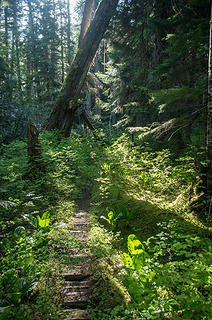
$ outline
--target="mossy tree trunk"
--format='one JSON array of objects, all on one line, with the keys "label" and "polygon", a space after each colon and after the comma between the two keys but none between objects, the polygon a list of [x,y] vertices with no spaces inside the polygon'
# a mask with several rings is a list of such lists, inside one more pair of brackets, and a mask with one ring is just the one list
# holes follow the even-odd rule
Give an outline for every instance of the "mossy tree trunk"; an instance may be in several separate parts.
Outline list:
[{"label": "mossy tree trunk", "polygon": [[78,107],[77,101],[80,95],[81,90],[85,81],[87,73],[92,62],[101,40],[108,26],[110,20],[114,13],[118,3],[118,0],[102,0],[97,10],[93,20],[84,37],[82,40],[75,58],[71,66],[70,71],[65,81],[65,83],[56,102],[52,113],[48,121],[47,129],[58,129],[63,131],[65,137],[69,136],[72,126],[75,112]]}]

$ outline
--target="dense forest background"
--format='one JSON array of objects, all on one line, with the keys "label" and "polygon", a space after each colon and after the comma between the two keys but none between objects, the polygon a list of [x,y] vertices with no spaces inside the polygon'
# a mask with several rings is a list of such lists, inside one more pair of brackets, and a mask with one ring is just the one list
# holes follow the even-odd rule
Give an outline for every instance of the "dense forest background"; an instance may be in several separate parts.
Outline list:
[{"label": "dense forest background", "polygon": [[[212,233],[211,113],[211,85],[209,41],[211,0],[76,0],[74,8],[72,0],[0,0],[0,271],[0,320],[55,320],[68,319],[103,320],[190,320],[212,320]],[[89,274],[85,275],[85,264],[90,261]],[[75,223],[77,213],[85,222]],[[74,290],[82,285],[84,291]],[[77,282],[70,284],[74,277]]]},{"label": "dense forest background", "polygon": [[[168,146],[180,150],[190,143],[199,147],[204,145],[205,128],[204,107],[207,101],[207,58],[208,54],[210,2],[205,0],[179,1],[138,1],[120,1],[117,13],[101,44],[91,68],[92,73],[96,75],[99,81],[89,81],[81,96],[82,104],[96,128],[101,130],[106,134],[119,134],[124,130],[132,134],[134,139],[150,139],[151,133],[158,139],[159,146],[164,136]],[[79,1],[76,10],[79,16],[72,19],[69,1],[32,1],[7,1],[1,5],[1,28],[0,32],[1,50],[1,99],[0,103],[1,117],[1,143],[7,143],[18,137],[25,137],[27,119],[31,118],[39,129],[43,129],[50,114],[51,110],[77,49],[80,26],[83,10],[83,1]],[[83,122],[78,111],[75,117],[75,128],[78,132],[82,131]],[[97,0],[95,6],[99,5]]]}]

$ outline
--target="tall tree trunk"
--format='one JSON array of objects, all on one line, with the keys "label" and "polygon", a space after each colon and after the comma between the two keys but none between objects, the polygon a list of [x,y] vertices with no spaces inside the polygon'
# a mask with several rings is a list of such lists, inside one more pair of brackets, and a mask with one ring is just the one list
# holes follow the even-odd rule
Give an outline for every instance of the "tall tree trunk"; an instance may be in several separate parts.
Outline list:
[{"label": "tall tree trunk", "polygon": [[[37,43],[37,39],[36,30],[34,26],[35,24],[33,13],[33,10],[31,0],[27,0],[28,10],[28,21],[30,33],[29,34],[29,39],[30,49],[32,53],[33,51],[33,55],[30,54],[29,59],[30,60],[32,64],[32,68],[31,73],[29,76],[30,82],[34,82],[35,85],[34,90],[39,102],[41,103],[40,92],[40,82],[38,70],[38,60]],[[30,92],[32,88],[32,84],[30,84],[29,91]],[[33,78],[33,74],[34,76],[34,81]]]},{"label": "tall tree trunk", "polygon": [[85,5],[83,16],[83,17],[81,25],[81,30],[79,38],[79,46],[80,46],[85,35],[90,25],[91,21],[92,11],[93,13],[94,0],[86,0]]},{"label": "tall tree trunk", "polygon": [[7,6],[5,6],[4,11],[4,18],[5,34],[5,45],[7,49],[6,52],[6,61],[8,64],[9,58],[9,39],[8,24],[8,10]]},{"label": "tall tree trunk", "polygon": [[17,82],[19,91],[19,95],[22,96],[21,79],[20,61],[20,55],[19,50],[20,52],[19,43],[18,27],[17,14],[17,10],[18,10],[16,1],[14,1],[13,4],[13,36],[15,56],[15,60],[17,77]]},{"label": "tall tree trunk", "polygon": [[70,67],[71,64],[71,26],[70,9],[70,0],[67,0],[67,9],[68,13],[67,20],[67,62]]},{"label": "tall tree trunk", "polygon": [[61,80],[63,84],[64,81],[65,70],[64,67],[64,50],[63,33],[63,22],[62,9],[60,4],[60,12],[61,10],[60,19],[60,44],[61,48],[60,52],[61,62]]},{"label": "tall tree trunk", "polygon": [[210,30],[210,34],[209,53],[209,57],[208,78],[208,101],[207,120],[207,131],[206,154],[207,174],[207,190],[208,194],[212,196],[212,3],[211,5],[211,13]]},{"label": "tall tree trunk", "polygon": [[80,45],[79,49],[73,62],[69,73],[65,81],[64,87],[61,92],[58,99],[55,104],[53,111],[50,117],[47,125],[47,129],[52,129],[56,128],[63,131],[65,136],[69,136],[72,126],[75,112],[78,107],[77,102],[86,77],[87,73],[92,62],[101,40],[108,26],[109,22],[111,18],[114,13],[118,3],[118,0],[102,0],[96,12],[94,19],[89,28]]}]

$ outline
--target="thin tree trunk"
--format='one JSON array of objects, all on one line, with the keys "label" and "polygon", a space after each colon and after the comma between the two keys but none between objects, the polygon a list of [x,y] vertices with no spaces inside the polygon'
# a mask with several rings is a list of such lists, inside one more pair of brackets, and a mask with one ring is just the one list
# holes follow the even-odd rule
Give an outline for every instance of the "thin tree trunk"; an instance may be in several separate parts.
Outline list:
[{"label": "thin tree trunk", "polygon": [[106,72],[106,54],[107,50],[106,41],[104,41],[104,50],[103,48],[104,52],[104,63],[103,61],[104,65],[104,75]]},{"label": "thin tree trunk", "polygon": [[[37,48],[37,44],[36,46],[37,41],[36,32],[34,26],[34,19],[32,5],[31,0],[27,0],[28,10],[28,20],[30,32],[30,39],[29,37],[30,48],[34,54],[35,55],[30,56],[30,60],[32,61],[32,68],[31,81],[33,78],[33,73],[34,75],[34,81],[35,86],[34,91],[35,89],[35,94],[37,97],[39,102],[41,103],[40,91],[40,80],[38,72],[38,60],[37,55],[38,57]],[[32,87],[30,84],[30,91]]]},{"label": "thin tree trunk", "polygon": [[17,81],[18,87],[20,96],[22,96],[21,79],[20,63],[19,46],[18,26],[17,17],[17,5],[16,1],[14,1],[13,6],[13,33],[14,41],[15,53],[16,63]]},{"label": "thin tree trunk", "polygon": [[207,135],[206,150],[206,154],[207,174],[207,190],[208,194],[212,196],[212,3],[211,6],[211,12],[210,31],[210,35],[209,52],[209,56],[208,85],[208,101],[207,120]]},{"label": "thin tree trunk", "polygon": [[6,52],[6,60],[8,64],[9,58],[9,42],[8,38],[9,40],[8,25],[8,10],[7,5],[4,9],[4,17],[5,33],[5,45],[7,49]]},{"label": "thin tree trunk", "polygon": [[75,112],[78,107],[77,102],[86,77],[87,73],[92,62],[101,40],[108,26],[109,22],[111,18],[114,13],[118,3],[118,0],[102,0],[97,10],[94,18],[85,36],[80,45],[79,49],[73,62],[69,73],[65,81],[64,87],[61,92],[58,99],[55,104],[53,111],[50,117],[47,125],[47,129],[54,129],[56,128],[63,131],[65,136],[69,136],[72,126]]},{"label": "thin tree trunk", "polygon": [[60,7],[61,14],[60,15],[60,34],[61,50],[61,80],[63,84],[64,80],[64,76],[65,74],[64,65],[64,50],[63,35],[63,25],[62,12],[62,8]]}]

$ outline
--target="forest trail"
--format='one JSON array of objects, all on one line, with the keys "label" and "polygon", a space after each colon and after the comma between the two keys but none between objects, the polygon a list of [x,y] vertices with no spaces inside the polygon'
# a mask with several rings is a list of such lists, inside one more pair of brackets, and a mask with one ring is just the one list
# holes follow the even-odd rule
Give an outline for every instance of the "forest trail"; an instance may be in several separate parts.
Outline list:
[{"label": "forest trail", "polygon": [[90,195],[89,191],[85,188],[82,195],[78,208],[74,217],[73,226],[73,230],[70,235],[70,239],[72,239],[75,244],[70,253],[70,262],[69,269],[65,271],[64,276],[64,284],[62,289],[63,303],[64,311],[62,320],[89,320],[89,316],[87,311],[87,307],[89,299],[91,295],[95,285],[95,280],[92,279],[93,272],[92,271],[92,257],[90,253],[87,245],[89,233],[88,226],[88,212],[90,204]]}]

